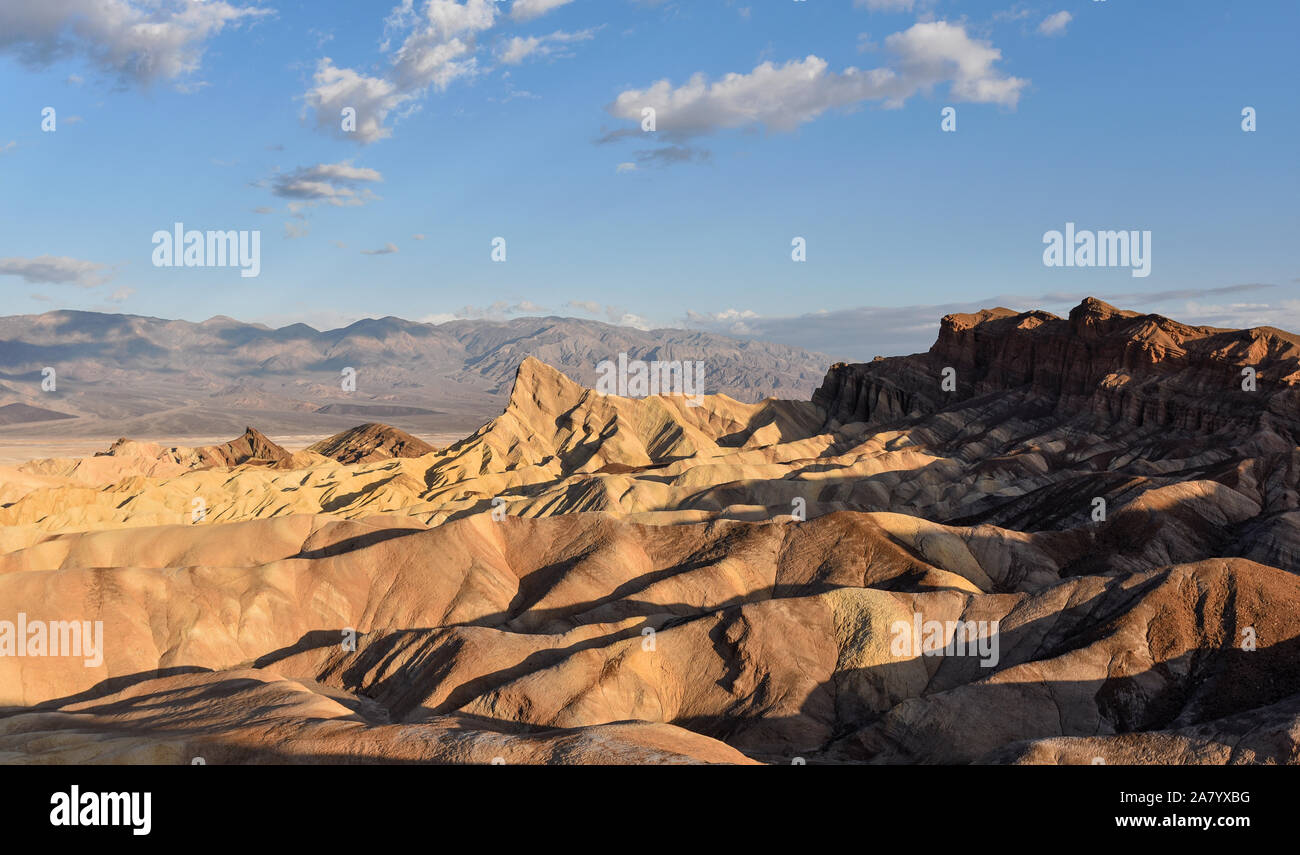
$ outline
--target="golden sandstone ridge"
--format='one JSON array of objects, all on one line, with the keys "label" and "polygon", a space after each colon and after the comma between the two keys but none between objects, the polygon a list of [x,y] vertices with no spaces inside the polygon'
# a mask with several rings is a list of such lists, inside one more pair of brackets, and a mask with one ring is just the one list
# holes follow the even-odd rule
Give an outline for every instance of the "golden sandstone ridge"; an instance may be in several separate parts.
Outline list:
[{"label": "golden sandstone ridge", "polygon": [[[1196,328],[1086,300],[1066,318],[998,309],[946,318],[930,353],[833,367],[811,401],[603,397],[532,357],[521,361],[506,411],[471,435],[441,450],[385,425],[369,424],[292,454],[252,429],[229,444],[189,450],[123,440],[93,458],[40,460],[0,471],[0,620],[103,622],[100,656],[0,656],[0,754],[6,762],[205,762],[696,763],[793,762],[968,763],[1294,763],[1300,760],[1300,339],[1281,331]],[[978,656],[927,653],[928,622],[980,627]]]}]

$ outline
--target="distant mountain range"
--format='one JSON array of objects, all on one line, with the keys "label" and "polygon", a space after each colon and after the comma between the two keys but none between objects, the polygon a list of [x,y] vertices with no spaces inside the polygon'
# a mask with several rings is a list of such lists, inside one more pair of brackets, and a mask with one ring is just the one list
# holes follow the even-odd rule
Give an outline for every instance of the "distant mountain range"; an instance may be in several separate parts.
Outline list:
[{"label": "distant mountain range", "polygon": [[[40,315],[0,317],[0,407],[13,405],[0,420],[0,435],[30,434],[38,424],[41,435],[171,437],[219,434],[254,424],[274,433],[332,433],[365,420],[388,422],[417,433],[466,432],[500,412],[519,364],[530,355],[557,367],[581,384],[594,385],[596,364],[624,353],[641,360],[702,360],[706,365],[705,390],[749,402],[772,396],[807,400],[823,378],[832,358],[792,346],[734,339],[701,331],[666,329],[647,331],[568,317],[522,318],[507,321],[465,320],[433,325],[393,317],[363,320],[341,329],[321,331],[300,323],[278,329],[219,316],[200,323],[139,316],[58,310]],[[356,370],[356,391],[345,393],[341,379],[345,368]],[[54,367],[55,390],[42,391],[43,370]]]}]

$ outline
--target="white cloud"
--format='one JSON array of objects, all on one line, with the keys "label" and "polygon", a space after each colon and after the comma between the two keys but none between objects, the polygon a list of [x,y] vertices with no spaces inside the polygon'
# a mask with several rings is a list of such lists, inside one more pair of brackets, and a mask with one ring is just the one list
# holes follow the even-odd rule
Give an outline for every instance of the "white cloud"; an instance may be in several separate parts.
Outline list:
[{"label": "white cloud", "polygon": [[515,0],[511,8],[511,17],[518,21],[526,21],[534,19],[573,1],[571,0]]},{"label": "white cloud", "polygon": [[503,44],[497,53],[498,61],[509,65],[518,64],[528,57],[571,56],[565,51],[563,46],[591,39],[596,31],[594,27],[586,30],[575,32],[557,31],[544,36],[514,37]]},{"label": "white cloud", "polygon": [[615,325],[631,327],[643,331],[648,331],[654,328],[652,323],[647,319],[642,316],[631,313],[625,313],[616,319],[611,319]]},{"label": "white cloud", "polygon": [[1009,9],[996,12],[992,15],[992,20],[997,21],[1013,21],[1022,20],[1031,16],[1032,12],[1029,8],[1017,4],[1017,5]]},{"label": "white cloud", "polygon": [[434,313],[419,318],[417,322],[428,324],[436,325],[461,319],[452,313]]},{"label": "white cloud", "polygon": [[[365,145],[391,135],[391,129],[384,123],[397,108],[412,109],[430,88],[442,91],[459,78],[472,76],[478,72],[475,35],[494,26],[498,8],[492,0],[467,0],[463,4],[447,0],[429,0],[418,14],[412,0],[404,0],[386,18],[383,50],[387,51],[394,37],[403,37],[400,46],[393,52],[388,69],[380,76],[372,76],[347,68],[338,68],[328,56],[319,60],[311,88],[304,96],[305,103],[315,114],[318,127]],[[356,109],[356,131],[343,131],[340,111],[348,107]]]},{"label": "white cloud", "polygon": [[642,330],[648,330],[653,328],[651,322],[643,317],[627,311],[620,307],[609,305],[605,305],[592,301],[570,300],[564,305],[590,315],[604,316],[608,322],[617,325],[633,327]]},{"label": "white cloud", "polygon": [[539,49],[542,40],[538,37],[514,37],[504,44],[502,48],[498,53],[498,59],[505,64],[518,64],[525,58]]},{"label": "white cloud", "polygon": [[[948,81],[950,99],[1015,107],[1026,80],[1005,74],[994,67],[1002,53],[986,41],[969,37],[963,26],[937,21],[918,23],[885,39],[885,47],[896,56],[895,66],[864,71],[850,67],[841,72],[830,71],[827,61],[814,55],[779,66],[767,61],[746,74],[732,73],[712,83],[700,72],[677,89],[663,79],[645,89],[623,91],[607,109],[616,117],[641,123],[643,107],[655,108],[658,133],[677,141],[725,129],[758,126],[777,131],[790,131],[834,108],[851,108],[869,100],[883,100],[887,106],[898,106],[911,96]],[[606,140],[638,134],[640,129],[624,129],[606,136]]]},{"label": "white cloud", "polygon": [[16,141],[10,141],[4,144],[0,144],[0,154],[3,154],[17,147]]},{"label": "white cloud", "polygon": [[616,169],[616,173],[620,174],[637,171],[637,164],[633,162],[622,162],[617,165]]},{"label": "white cloud", "polygon": [[907,82],[908,95],[927,89],[946,81],[951,81],[950,94],[955,100],[1015,107],[1018,103],[1020,91],[1029,81],[1004,75],[992,66],[1002,58],[1002,53],[986,40],[969,38],[964,27],[941,21],[917,23],[908,30],[886,37],[885,47],[898,55],[900,74]]},{"label": "white cloud", "polygon": [[535,315],[548,312],[548,309],[526,300],[512,304],[501,299],[487,306],[477,306],[467,305],[453,312],[447,313],[434,313],[420,318],[420,322],[438,324],[456,320],[480,320],[503,321],[514,315]]},{"label": "white cloud", "polygon": [[[450,37],[489,29],[495,22],[498,7],[495,0],[465,0],[464,4],[452,0],[430,0],[425,9],[428,25],[422,35],[431,35]],[[403,4],[409,7],[409,0]]]},{"label": "white cloud", "polygon": [[96,286],[108,280],[112,276],[104,272],[108,265],[71,258],[45,255],[33,258],[0,258],[0,275],[9,275],[18,276],[28,283],[41,283],[74,284],[87,288]]},{"label": "white cloud", "polygon": [[107,298],[109,302],[118,303],[124,302],[136,293],[134,288],[124,287],[116,290]]},{"label": "white cloud", "polygon": [[291,221],[284,222],[284,237],[287,239],[297,239],[306,236],[310,231],[310,226],[303,224],[296,224]]},{"label": "white cloud", "polygon": [[370,255],[380,255],[393,254],[399,252],[398,246],[388,241],[385,246],[379,249],[369,250],[360,250],[361,254]]},{"label": "white cloud", "polygon": [[688,311],[688,316],[695,320],[730,321],[755,319],[761,316],[751,310],[738,310],[733,308],[714,313],[696,313],[692,311]]},{"label": "white cloud", "polygon": [[353,167],[351,159],[331,164],[319,164],[306,170],[306,174],[322,180],[353,182],[373,182],[382,181],[382,175],[376,170],[364,167]]},{"label": "white cloud", "polygon": [[1067,26],[1073,17],[1068,11],[1060,11],[1045,18],[1039,25],[1038,30],[1040,34],[1052,36],[1064,34]]},{"label": "white cloud", "polygon": [[[335,67],[329,57],[319,60],[314,77],[314,86],[305,96],[306,103],[314,110],[319,127],[326,128],[345,138],[353,138],[364,144],[388,137],[392,131],[383,125],[389,114],[414,96],[399,91],[394,83],[385,79],[366,76],[351,69]],[[346,107],[356,111],[356,131],[348,132],[342,131],[342,111]]]},{"label": "white cloud", "polygon": [[[272,10],[212,0],[200,3],[187,0],[6,0],[0,4],[0,52],[12,54],[30,67],[46,67],[57,61],[73,58],[81,59],[104,72],[142,84],[185,77],[199,69],[205,44],[228,26],[269,14]],[[72,74],[68,82],[80,82],[80,77]]]},{"label": "white cloud", "polygon": [[759,315],[751,310],[745,310],[728,309],[715,313],[699,313],[688,310],[687,315],[687,320],[690,324],[703,326],[723,331],[735,335],[753,335],[757,330],[748,322],[760,319]]},{"label": "white cloud", "polygon": [[314,165],[275,175],[269,181],[273,195],[293,200],[287,206],[291,212],[296,213],[306,207],[324,204],[338,207],[362,205],[376,197],[369,189],[358,185],[366,183],[382,182],[383,178],[381,173],[374,169],[353,166],[350,159],[336,163]]}]

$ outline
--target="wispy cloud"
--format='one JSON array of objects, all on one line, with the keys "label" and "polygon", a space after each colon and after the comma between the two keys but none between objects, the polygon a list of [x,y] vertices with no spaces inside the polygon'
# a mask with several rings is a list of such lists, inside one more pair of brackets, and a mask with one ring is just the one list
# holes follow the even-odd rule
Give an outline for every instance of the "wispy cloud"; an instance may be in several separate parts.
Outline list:
[{"label": "wispy cloud", "polygon": [[528,21],[534,19],[562,6],[569,4],[573,0],[515,0],[511,7],[511,17],[518,21]]},{"label": "wispy cloud", "polygon": [[627,326],[642,330],[651,330],[654,326],[648,319],[630,312],[619,306],[602,304],[594,301],[570,300],[565,304],[568,308],[577,310],[588,315],[602,317],[609,322],[616,325]]},{"label": "wispy cloud", "polygon": [[423,323],[439,324],[459,320],[487,320],[504,321],[513,316],[546,314],[549,310],[530,301],[524,300],[519,302],[497,301],[487,306],[479,306],[467,305],[452,312],[430,314],[420,319]]},{"label": "wispy cloud", "polygon": [[72,284],[87,288],[99,285],[111,278],[107,265],[68,257],[44,255],[33,258],[0,258],[0,275],[18,276],[28,283]]},{"label": "wispy cloud", "polygon": [[674,164],[694,162],[706,162],[712,159],[711,152],[705,149],[682,145],[669,145],[657,149],[641,150],[634,153],[640,165],[665,167]]},{"label": "wispy cloud", "polygon": [[1064,35],[1067,26],[1074,17],[1067,11],[1060,11],[1047,17],[1039,24],[1038,33],[1049,36]]},{"label": "wispy cloud", "polygon": [[[498,5],[490,0],[466,0],[465,4],[444,0],[430,0],[419,13],[411,0],[404,0],[385,20],[385,40],[381,49],[388,53],[394,39],[401,37],[401,45],[391,52],[389,67],[378,76],[336,66],[329,56],[318,60],[312,86],[303,96],[307,108],[314,112],[318,128],[365,145],[392,135],[386,121],[398,109],[411,109],[429,89],[444,90],[455,80],[475,75],[478,71],[476,36],[496,23]],[[340,118],[345,107],[356,111],[356,126],[354,131],[343,130]]]},{"label": "wispy cloud", "polygon": [[656,136],[676,145],[723,130],[758,127],[777,132],[789,132],[833,109],[852,109],[867,101],[878,101],[889,107],[901,106],[908,98],[946,83],[950,100],[995,104],[1014,109],[1028,80],[1008,75],[996,67],[1003,54],[988,41],[969,36],[963,25],[939,21],[920,22],[885,39],[885,48],[895,56],[892,66],[866,70],[850,67],[840,72],[831,70],[827,61],[815,55],[778,65],[766,61],[747,73],[732,73],[712,82],[700,72],[678,88],[665,78],[646,88],[622,91],[606,109],[616,118],[637,123],[635,127],[619,129],[602,137],[603,142],[642,135],[641,124],[647,108],[654,110]]},{"label": "wispy cloud", "polygon": [[372,191],[362,185],[384,181],[382,175],[378,170],[354,166],[350,160],[340,162],[302,167],[286,173],[277,174],[261,184],[269,184],[272,195],[292,200],[287,206],[291,212],[297,213],[304,208],[322,204],[339,207],[363,205],[376,197]]},{"label": "wispy cloud", "polygon": [[[5,0],[0,5],[0,53],[10,54],[29,67],[41,68],[75,57],[110,75],[145,85],[158,81],[177,81],[199,70],[205,45],[225,28],[274,13],[270,9],[211,0],[204,2],[163,3],[151,0]],[[80,84],[81,78],[74,74],[67,81]]]},{"label": "wispy cloud", "polygon": [[556,31],[546,35],[522,37],[517,36],[505,41],[497,53],[497,57],[500,62],[510,65],[518,64],[529,58],[554,58],[571,56],[572,52],[567,50],[567,46],[577,42],[589,40],[594,37],[596,27],[576,32]]}]

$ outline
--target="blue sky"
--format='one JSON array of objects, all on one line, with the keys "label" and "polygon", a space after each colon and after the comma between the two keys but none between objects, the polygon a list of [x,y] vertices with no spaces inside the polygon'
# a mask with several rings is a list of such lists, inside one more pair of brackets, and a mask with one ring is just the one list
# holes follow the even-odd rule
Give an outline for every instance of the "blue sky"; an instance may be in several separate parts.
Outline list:
[{"label": "blue sky", "polygon": [[[478,0],[401,3],[178,0],[7,0],[0,8],[0,305],[6,315],[73,307],[198,320],[219,314],[278,325],[301,321],[323,328],[390,314],[415,320],[560,314],[645,326],[687,326],[776,340],[853,358],[925,349],[943,313],[994,304],[1064,312],[1084,294],[1202,324],[1300,326],[1298,168],[1300,3],[1007,2],[675,0]],[[180,220],[189,229],[260,229],[261,275],[247,279],[231,268],[155,268],[151,236]],[[1150,230],[1151,275],[1136,279],[1127,268],[1045,268],[1042,235],[1069,222],[1081,228]],[[340,130],[340,107],[357,109],[357,131]],[[506,238],[507,261],[491,261],[491,240]],[[642,107],[656,108],[656,131],[641,131]],[[56,108],[57,130],[41,131],[43,107]],[[791,260],[793,237],[807,240],[807,261]],[[941,130],[943,107],[956,108],[956,132]],[[1242,131],[1242,108],[1255,108],[1257,130]]]}]

